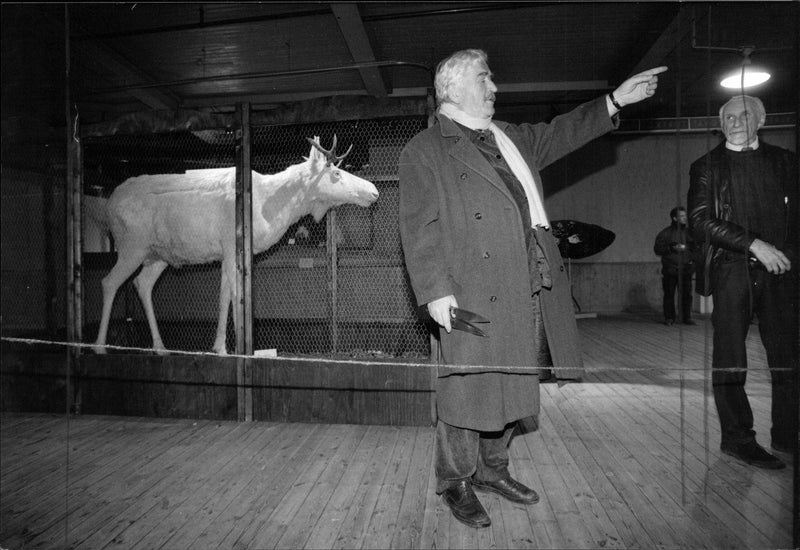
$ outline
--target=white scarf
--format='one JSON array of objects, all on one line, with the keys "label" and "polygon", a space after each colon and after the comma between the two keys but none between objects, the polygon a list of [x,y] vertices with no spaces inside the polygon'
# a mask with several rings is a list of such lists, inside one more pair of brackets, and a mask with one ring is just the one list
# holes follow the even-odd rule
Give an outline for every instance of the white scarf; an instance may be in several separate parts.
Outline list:
[{"label": "white scarf", "polygon": [[523,186],[528,201],[532,227],[540,226],[545,228],[550,227],[539,191],[530,169],[515,145],[501,129],[490,119],[474,117],[465,113],[452,103],[442,103],[439,108],[439,113],[473,130],[491,130],[494,135],[501,154],[511,170]]}]

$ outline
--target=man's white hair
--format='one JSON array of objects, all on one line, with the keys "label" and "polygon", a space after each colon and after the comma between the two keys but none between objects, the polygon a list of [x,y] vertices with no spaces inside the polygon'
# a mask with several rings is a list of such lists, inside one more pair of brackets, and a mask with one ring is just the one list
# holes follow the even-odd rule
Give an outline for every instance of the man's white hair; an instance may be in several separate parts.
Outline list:
[{"label": "man's white hair", "polygon": [[723,112],[727,106],[735,102],[744,102],[746,108],[749,102],[753,110],[756,115],[757,120],[762,121],[766,116],[766,111],[762,101],[756,97],[745,95],[736,95],[729,100],[719,109],[719,115],[720,123],[723,124]]},{"label": "man's white hair", "polygon": [[436,101],[438,106],[446,102],[452,102],[448,91],[451,84],[458,82],[464,74],[467,68],[473,63],[477,61],[482,61],[488,65],[488,56],[485,51],[478,49],[464,49],[456,52],[452,54],[437,65],[434,82],[436,94]]}]

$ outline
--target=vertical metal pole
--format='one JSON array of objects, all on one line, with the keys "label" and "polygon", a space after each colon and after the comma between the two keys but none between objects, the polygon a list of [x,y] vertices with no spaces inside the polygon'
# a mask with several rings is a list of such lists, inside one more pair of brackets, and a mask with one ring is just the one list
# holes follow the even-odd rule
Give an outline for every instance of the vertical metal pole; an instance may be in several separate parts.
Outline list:
[{"label": "vertical metal pole", "polygon": [[[237,273],[234,306],[234,319],[236,330],[236,352],[237,356],[253,356],[252,277],[252,182],[251,157],[250,103],[238,103],[236,108],[237,118],[236,141],[237,160],[236,171],[236,261]],[[252,392],[252,360],[248,357],[237,357],[237,413],[239,421],[253,421]]]},{"label": "vertical metal pole", "polygon": [[[77,123],[73,124],[71,111],[70,80],[70,31],[69,6],[65,3],[64,22],[65,60],[65,79],[66,153],[66,206],[66,212],[67,296],[67,338],[70,343],[80,341],[81,334],[80,313],[80,185],[80,181],[75,176],[75,166],[80,164],[78,145],[74,138],[77,134]],[[66,439],[64,546],[69,546],[70,520],[70,504],[69,497],[70,475],[69,461],[70,453],[70,419],[73,403],[73,379],[71,375],[74,369],[80,362],[80,348],[69,345],[67,349],[65,395]],[[74,411],[79,412],[80,407],[76,406]],[[75,401],[80,403],[80,397]]]},{"label": "vertical metal pole", "polygon": [[[686,427],[685,404],[685,374],[681,370],[679,389],[680,439],[680,452],[681,502],[685,507],[687,503],[686,486]],[[674,205],[678,206],[684,204],[682,198],[681,171],[683,167],[681,160],[681,131],[680,124],[676,124],[675,133],[675,189],[676,195]],[[688,290],[684,288],[684,270],[689,269],[681,259],[679,263],[678,284],[678,302],[677,307],[681,312],[681,320],[685,322],[683,307],[683,294]],[[682,95],[681,78],[677,77],[675,81],[675,120],[679,122],[681,115],[681,101]],[[679,349],[682,367],[684,360],[684,338],[683,331],[679,331]],[[677,75],[682,74],[682,66],[681,49],[679,46],[676,50],[677,56]],[[683,20],[679,15],[678,20],[678,35],[682,36],[680,27]],[[693,292],[690,287],[687,292]],[[708,444],[705,448],[708,454]],[[707,426],[704,427],[707,434]],[[684,8],[679,7],[679,11]]]},{"label": "vertical metal pole", "polygon": [[[66,218],[67,222],[66,233],[67,271],[67,337],[69,342],[78,343],[82,341],[82,305],[81,260],[82,237],[81,232],[81,193],[82,189],[81,166],[81,153],[77,113],[73,117],[70,92],[70,30],[68,5],[65,9],[65,65],[66,69],[65,90],[66,141]],[[67,395],[66,401],[67,415],[71,412],[80,413],[81,399],[78,382],[74,382],[71,376],[76,370],[80,362],[80,348],[70,346],[68,351],[66,379]]]},{"label": "vertical metal pole", "polygon": [[[800,451],[797,440],[795,437],[793,451],[793,500],[792,504],[793,520],[792,547],[800,547]],[[800,423],[800,366],[800,362],[797,358],[800,350],[800,340],[796,338],[793,344],[795,361],[789,365],[793,367],[793,376],[790,378],[795,390],[791,394],[793,405],[793,414]],[[795,32],[795,37],[793,42],[794,58],[793,76],[790,81],[796,82],[800,75],[800,39]],[[795,151],[797,155],[795,168],[800,171],[800,129],[800,108],[795,115]],[[787,223],[796,226],[800,221],[800,205],[794,204],[790,210],[791,218],[787,219]],[[795,330],[800,324],[800,306],[795,299]],[[796,26],[800,23],[800,8],[796,4],[794,13]],[[795,85],[796,105],[800,105],[800,89]],[[794,242],[794,249],[795,255],[800,254],[800,243]]]},{"label": "vertical metal pole", "polygon": [[[436,357],[436,365],[431,369],[430,382],[431,397],[430,406],[431,422],[433,426],[436,426],[438,419],[436,396],[436,384],[438,377],[438,365],[441,360],[441,352],[439,340],[432,335],[429,336],[431,349],[431,357]],[[427,125],[429,127],[433,126],[436,122],[435,115],[436,111],[435,98],[435,90],[428,87],[426,99]]]},{"label": "vertical metal pole", "polygon": [[[74,282],[73,293],[74,307],[73,311],[74,319],[74,332],[75,342],[82,342],[83,315],[82,298],[82,249],[83,235],[82,231],[83,207],[82,194],[83,184],[82,146],[78,138],[80,130],[77,112],[74,119],[73,136],[71,145],[74,161],[73,165],[72,186],[73,207],[71,220],[72,224],[72,235]],[[76,348],[76,352],[80,355],[80,348]]]},{"label": "vertical metal pole", "polygon": [[[74,258],[72,213],[74,208],[73,201],[73,166],[74,162],[72,144],[73,126],[70,101],[70,75],[69,6],[65,5],[65,109],[66,129],[65,142],[66,156],[65,160],[66,164],[65,182],[66,190],[65,198],[66,208],[66,260],[67,290],[66,303],[67,315],[66,320],[67,342],[75,342],[74,287]],[[66,398],[67,416],[71,411],[71,372],[74,360],[72,347],[67,347],[66,392]]]},{"label": "vertical metal pole", "polygon": [[58,275],[64,259],[56,256],[55,240],[57,235],[61,235],[63,224],[56,224],[54,220],[59,220],[61,216],[56,216],[56,212],[59,207],[64,208],[56,199],[61,195],[55,191],[62,189],[63,175],[61,168],[61,162],[54,166],[54,159],[48,153],[45,160],[48,164],[46,183],[43,189],[43,218],[45,222],[44,249],[43,264],[45,268],[45,325],[47,337],[54,340],[57,336],[62,320],[57,317],[58,289],[62,288],[63,282]]},{"label": "vertical metal pole", "polygon": [[327,219],[327,238],[330,262],[330,279],[331,301],[331,340],[332,352],[337,352],[339,343],[338,326],[338,248],[336,212],[333,208],[329,213]]}]

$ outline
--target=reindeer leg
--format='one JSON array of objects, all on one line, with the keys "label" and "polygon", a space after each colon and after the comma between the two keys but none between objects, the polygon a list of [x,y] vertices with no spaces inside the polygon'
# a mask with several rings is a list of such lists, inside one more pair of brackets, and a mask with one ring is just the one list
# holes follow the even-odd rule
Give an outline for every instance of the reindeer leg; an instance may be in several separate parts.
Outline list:
[{"label": "reindeer leg", "polygon": [[118,255],[118,259],[115,265],[102,281],[103,303],[101,318],[98,334],[93,350],[97,354],[106,354],[105,346],[106,342],[112,308],[116,294],[119,288],[136,270],[142,263],[146,255],[145,253],[131,255],[120,248]]},{"label": "reindeer leg", "polygon": [[160,355],[166,355],[166,349],[161,338],[156,321],[152,300],[152,291],[156,282],[168,265],[166,262],[159,260],[151,264],[144,265],[138,275],[134,280],[134,284],[144,308],[151,333],[153,349]]},{"label": "reindeer leg", "polygon": [[[233,285],[235,273],[235,260],[223,259],[221,269],[221,280],[219,302],[219,313],[217,329],[213,351],[220,355],[227,355],[226,342],[228,314],[235,291],[235,286]],[[230,265],[233,264],[233,274],[231,274]]]}]

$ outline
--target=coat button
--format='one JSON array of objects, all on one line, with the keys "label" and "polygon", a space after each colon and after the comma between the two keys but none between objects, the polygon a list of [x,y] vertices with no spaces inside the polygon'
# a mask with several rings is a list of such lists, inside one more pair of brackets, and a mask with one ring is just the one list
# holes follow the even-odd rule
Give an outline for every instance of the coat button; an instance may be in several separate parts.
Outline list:
[{"label": "coat button", "polygon": [[493,295],[493,296],[490,297],[489,301],[492,302],[496,302],[497,298],[497,297]]},{"label": "coat button", "polygon": [[560,271],[563,272],[564,270],[564,266],[562,266],[564,265],[560,266]]},{"label": "coat button", "polygon": [[478,212],[474,214],[475,219],[479,219],[478,220],[482,219],[482,214],[479,212]]},{"label": "coat button", "polygon": [[490,258],[490,253],[488,252],[484,252],[483,254],[483,258],[486,259]]}]

